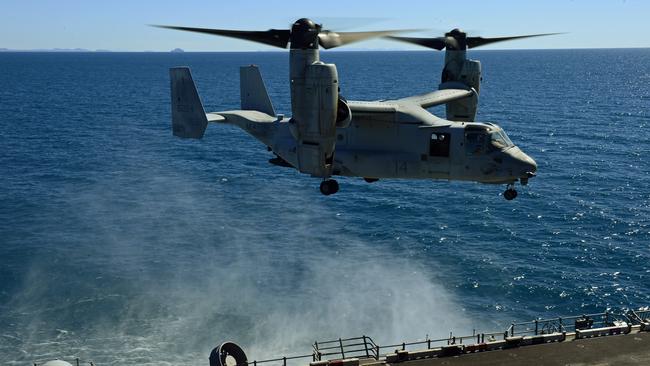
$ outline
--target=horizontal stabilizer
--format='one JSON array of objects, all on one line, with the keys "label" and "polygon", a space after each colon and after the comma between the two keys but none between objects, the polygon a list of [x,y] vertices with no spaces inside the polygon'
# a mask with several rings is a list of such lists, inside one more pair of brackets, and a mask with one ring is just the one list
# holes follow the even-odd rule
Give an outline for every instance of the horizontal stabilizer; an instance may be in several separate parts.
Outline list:
[{"label": "horizontal stabilizer", "polygon": [[240,81],[241,103],[241,110],[256,110],[272,116],[276,115],[271,101],[265,86],[258,67],[254,65],[240,67]]},{"label": "horizontal stabilizer", "polygon": [[185,67],[170,68],[172,111],[172,127],[174,135],[183,138],[194,138],[199,139],[203,137],[208,121],[202,104],[191,75],[189,68]]},{"label": "horizontal stabilizer", "polygon": [[226,120],[226,118],[217,112],[210,112],[206,114],[207,120],[209,122],[214,122],[216,123],[221,122],[225,122]]}]

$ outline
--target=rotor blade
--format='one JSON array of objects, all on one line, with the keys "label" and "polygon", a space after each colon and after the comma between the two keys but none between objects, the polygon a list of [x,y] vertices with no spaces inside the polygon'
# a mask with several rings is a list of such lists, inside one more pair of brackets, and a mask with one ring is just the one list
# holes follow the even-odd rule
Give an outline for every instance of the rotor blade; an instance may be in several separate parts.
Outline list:
[{"label": "rotor blade", "polygon": [[538,34],[518,36],[502,37],[489,38],[477,37],[467,37],[467,48],[473,48],[482,46],[493,43],[512,40],[517,39],[554,35],[562,34],[564,33],[548,33],[544,34]]},{"label": "rotor blade", "polygon": [[386,38],[408,43],[415,44],[429,48],[439,50],[443,50],[446,46],[446,41],[447,43],[446,37],[424,38],[404,37],[390,36],[384,38]]},{"label": "rotor blade", "polygon": [[194,32],[222,36],[247,40],[281,48],[286,48],[288,44],[290,36],[290,31],[286,30],[270,29],[266,31],[250,31],[228,30],[201,28],[183,27],[177,26],[155,25],[151,25],[155,27]]},{"label": "rotor blade", "polygon": [[323,48],[328,49],[337,47],[351,43],[361,41],[366,39],[382,37],[401,32],[412,32],[416,30],[392,30],[380,31],[358,32],[336,32],[325,30],[319,34],[319,43]]},{"label": "rotor blade", "polygon": [[376,17],[362,17],[344,16],[322,17],[314,17],[317,18],[320,24],[327,24],[331,28],[336,29],[340,31],[344,31],[346,29],[357,28],[361,26],[367,26],[376,23],[384,21],[389,20],[389,18]]}]

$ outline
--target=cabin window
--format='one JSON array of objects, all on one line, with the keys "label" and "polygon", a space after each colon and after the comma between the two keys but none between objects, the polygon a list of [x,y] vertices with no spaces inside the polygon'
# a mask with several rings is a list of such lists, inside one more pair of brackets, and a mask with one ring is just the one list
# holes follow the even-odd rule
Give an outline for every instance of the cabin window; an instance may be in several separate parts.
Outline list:
[{"label": "cabin window", "polygon": [[439,157],[449,157],[450,145],[450,133],[432,133],[430,141],[430,146],[429,155]]}]

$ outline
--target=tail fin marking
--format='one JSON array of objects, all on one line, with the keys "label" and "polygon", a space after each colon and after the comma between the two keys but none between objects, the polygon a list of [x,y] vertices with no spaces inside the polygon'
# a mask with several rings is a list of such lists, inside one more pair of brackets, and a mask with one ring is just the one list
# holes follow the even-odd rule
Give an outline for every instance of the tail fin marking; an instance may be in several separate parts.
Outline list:
[{"label": "tail fin marking", "polygon": [[199,139],[203,137],[208,121],[201,101],[192,78],[189,68],[185,67],[176,67],[170,69],[171,88],[172,122],[172,126],[173,134],[178,137]]}]

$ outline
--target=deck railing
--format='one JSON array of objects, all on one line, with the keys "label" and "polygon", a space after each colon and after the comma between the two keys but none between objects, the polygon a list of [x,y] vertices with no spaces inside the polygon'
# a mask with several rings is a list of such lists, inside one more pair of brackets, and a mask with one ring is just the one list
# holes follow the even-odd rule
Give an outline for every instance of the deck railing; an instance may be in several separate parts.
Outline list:
[{"label": "deck railing", "polygon": [[578,315],[578,316],[561,317],[546,319],[538,319],[528,322],[512,323],[506,331],[510,337],[517,336],[536,335],[567,332],[571,332],[578,330],[605,327],[611,326],[620,321],[628,323],[633,323],[626,314],[621,314],[608,311],[602,313]]},{"label": "deck railing", "polygon": [[[478,333],[474,331],[472,335],[462,336],[454,336],[451,332],[448,338],[431,339],[427,337],[423,340],[384,345],[377,344],[371,337],[364,335],[360,337],[346,338],[316,342],[312,343],[312,354],[299,355],[262,360],[258,360],[234,366],[258,366],[258,364],[270,364],[286,366],[288,362],[300,360],[304,362],[306,360],[315,361],[345,359],[354,358],[378,360],[383,357],[398,350],[419,350],[437,348],[450,345],[475,344],[487,343],[517,336],[533,336],[613,326],[625,324],[629,325],[650,324],[650,308],[645,308],[638,310],[629,310],[619,313],[608,311],[601,313],[533,320],[528,322],[512,323],[504,332]],[[80,361],[77,357],[75,365],[86,364],[93,366],[93,362],[85,361]],[[34,366],[42,364],[34,362]]]},{"label": "deck railing", "polygon": [[472,335],[458,336],[451,334],[448,338],[432,339],[427,338],[422,340],[383,345],[377,344],[371,337],[364,335],[359,337],[345,338],[313,342],[311,354],[249,362],[248,365],[258,366],[256,364],[276,363],[286,366],[288,361],[309,359],[316,361],[354,358],[378,360],[397,350],[419,350],[436,348],[449,345],[472,344],[477,344],[495,341],[517,336],[531,336],[605,327],[624,323],[632,325],[650,321],[650,309],[619,313],[608,311],[599,313],[544,319],[537,319],[532,321],[513,323],[504,331],[500,332],[478,333],[474,331]]}]

